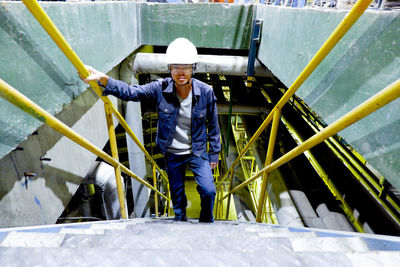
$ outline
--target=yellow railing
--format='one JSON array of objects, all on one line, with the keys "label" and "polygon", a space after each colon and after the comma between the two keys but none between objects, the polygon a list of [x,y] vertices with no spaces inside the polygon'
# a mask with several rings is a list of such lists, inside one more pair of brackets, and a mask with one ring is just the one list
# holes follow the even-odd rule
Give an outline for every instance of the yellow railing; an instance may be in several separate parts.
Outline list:
[{"label": "yellow railing", "polygon": [[[345,115],[334,123],[300,145],[277,160],[272,161],[275,141],[282,108],[329,53],[369,6],[372,0],[359,0],[353,7],[344,19],[340,23],[293,83],[278,102],[238,156],[231,166],[221,178],[220,183],[224,182],[230,176],[230,183],[232,186],[233,174],[233,170],[247,151],[254,143],[267,126],[272,122],[272,128],[270,134],[268,149],[264,167],[262,170],[249,179],[234,188],[230,187],[228,193],[219,199],[220,202],[238,190],[244,187],[259,177],[263,177],[260,199],[258,202],[256,222],[261,222],[262,211],[264,207],[266,188],[268,181],[268,173],[309,149],[323,141],[384,105],[397,98],[399,94],[399,80],[376,95]],[[361,225],[355,220],[351,214],[347,215],[359,231],[363,231]],[[375,105],[369,107],[367,105]]]},{"label": "yellow railing", "polygon": [[[84,148],[90,151],[113,166],[121,169],[125,173],[141,183],[159,194],[167,200],[170,200],[154,187],[142,179],[132,172],[125,166],[120,163],[113,157],[109,155],[70,128],[62,122],[36,104],[0,78],[0,96],[6,100],[37,119],[41,121],[50,127]],[[121,208],[121,212],[124,206],[124,204]]]},{"label": "yellow railing", "polygon": [[[252,146],[247,152],[240,160],[241,168],[243,172],[244,178],[246,180],[253,176],[255,174],[259,172],[259,167],[256,161],[255,155]],[[237,150],[239,154],[244,146],[247,144],[248,139],[246,129],[243,123],[240,123],[241,120],[239,115],[234,116],[234,122],[231,123],[232,128],[233,136],[235,140]],[[246,187],[249,192],[252,205],[251,210],[256,211],[259,204],[258,202],[261,191],[261,185],[262,181],[258,180],[255,180]],[[267,197],[266,201],[268,209],[265,209],[263,213],[264,222],[275,223],[276,219],[275,213],[272,207],[271,199]]]},{"label": "yellow railing", "polygon": [[378,93],[367,100],[354,109],[343,116],[327,127],[284,155],[259,171],[259,172],[245,182],[234,188],[222,198],[222,199],[242,188],[251,182],[263,175],[263,173],[270,172],[306,151],[319,144],[333,135],[344,129],[391,102],[392,101],[400,97],[400,79],[399,79]]},{"label": "yellow railing", "polygon": [[[164,179],[168,182],[166,175],[161,170],[151,156],[137,138],[124,119],[112,103],[108,97],[102,95],[102,90],[96,82],[92,81],[89,84],[94,90],[104,103],[107,124],[109,135],[112,158],[61,122],[31,101],[12,87],[1,80],[1,96],[36,118],[42,121],[54,129],[95,154],[113,166],[115,170],[119,201],[121,209],[121,214],[122,218],[127,218],[127,212],[125,206],[125,199],[122,184],[121,171],[127,174],[155,192],[155,201],[158,194],[167,200],[168,207],[170,199],[157,190],[157,181],[154,177],[154,187],[145,181],[137,176],[119,162],[117,146],[112,116],[113,113],[119,122],[132,139],[143,152],[153,166],[153,175],[156,175],[156,169]],[[73,50],[57,27],[36,0],[23,0],[23,2],[29,10],[70,61],[75,67],[82,77],[87,77],[89,73],[81,60]],[[158,207],[158,202],[155,206]]]}]

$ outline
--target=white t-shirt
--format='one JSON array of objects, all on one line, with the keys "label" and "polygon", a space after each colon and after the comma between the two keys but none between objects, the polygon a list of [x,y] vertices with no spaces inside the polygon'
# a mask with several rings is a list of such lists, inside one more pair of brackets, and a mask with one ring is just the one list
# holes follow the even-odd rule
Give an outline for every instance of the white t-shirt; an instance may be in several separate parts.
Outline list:
[{"label": "white t-shirt", "polygon": [[167,151],[174,154],[182,155],[192,153],[191,130],[192,105],[192,89],[186,98],[182,99],[179,95],[177,95],[180,102],[180,108],[176,128],[172,142]]}]

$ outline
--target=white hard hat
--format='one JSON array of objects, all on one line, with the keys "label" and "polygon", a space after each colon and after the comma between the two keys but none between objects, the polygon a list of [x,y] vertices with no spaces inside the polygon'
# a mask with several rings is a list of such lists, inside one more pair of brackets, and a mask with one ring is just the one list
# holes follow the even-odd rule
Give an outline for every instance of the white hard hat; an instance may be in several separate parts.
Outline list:
[{"label": "white hard hat", "polygon": [[198,61],[198,57],[197,50],[193,43],[188,40],[189,39],[183,38],[177,38],[169,44],[169,45],[166,52],[166,60],[167,64],[194,64]]}]

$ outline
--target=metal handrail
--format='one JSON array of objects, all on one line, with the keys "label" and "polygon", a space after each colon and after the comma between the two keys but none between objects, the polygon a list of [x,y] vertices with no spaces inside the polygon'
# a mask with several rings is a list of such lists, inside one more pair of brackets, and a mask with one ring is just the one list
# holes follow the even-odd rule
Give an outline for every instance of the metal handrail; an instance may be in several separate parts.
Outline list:
[{"label": "metal handrail", "polygon": [[114,114],[121,125],[129,135],[142,152],[144,153],[146,157],[152,164],[160,174],[166,182],[170,182],[169,181],[166,175],[161,170],[152,157],[140,141],[133,132],[125,120],[115,107],[114,105],[111,106],[112,110],[113,114]]},{"label": "metal handrail", "polygon": [[[32,1],[26,0],[21,1],[26,5],[28,9],[37,20],[42,26],[49,35],[59,47],[64,54],[70,61],[82,76],[82,77],[86,77],[90,74],[83,63],[66,40],[55,24],[53,23],[51,19],[39,4],[36,0]],[[168,181],[168,178],[162,172],[159,167],[148,152],[140,142],[128,125],[125,120],[112,103],[108,97],[102,95],[102,90],[99,85],[95,82],[90,82],[90,86],[94,89],[98,96],[106,103],[110,105],[112,112],[123,127],[136,144],[140,148],[147,158],[152,164],[155,164],[157,169],[165,180]]]},{"label": "metal handrail", "polygon": [[[83,63],[66,40],[55,24],[53,23],[51,19],[36,0],[21,0],[57,45],[78,71],[82,77],[86,77],[90,74]],[[113,158],[118,162],[118,154],[114,128],[112,118],[112,114],[114,114],[119,122],[135,143],[140,148],[147,158],[159,172],[162,177],[168,182],[168,179],[132,131],[122,116],[115,107],[108,97],[102,95],[102,90],[96,82],[92,81],[89,84],[104,103],[108,129],[109,131],[110,145]],[[121,180],[121,176],[120,172],[122,164],[114,165],[115,170],[119,200],[121,208],[121,213],[123,218],[126,218],[125,203]],[[154,188],[148,186],[149,184],[145,183],[144,185],[159,193],[169,201],[169,199],[163,195]],[[137,180],[134,176],[138,177],[135,175],[133,176],[123,170],[127,174]]]},{"label": "metal handrail", "polygon": [[317,145],[339,132],[377,110],[388,104],[392,101],[400,97],[400,79],[399,79],[362,103],[351,111],[347,113],[337,120],[296,147],[267,166],[262,169],[256,174],[249,179],[234,188],[220,199],[223,200],[231,194],[244,187],[256,179],[263,175],[263,173],[271,172],[280,166],[286,163],[299,155]]},{"label": "metal handrail", "polygon": [[120,167],[122,171],[142,184],[158,193],[167,200],[169,199],[151,185],[139,177],[119,162],[86,139],[72,129],[35,103],[21,93],[3,80],[0,78],[0,96],[9,102],[20,108],[20,109],[39,120],[79,145],[93,153],[115,167]]},{"label": "metal handrail", "polygon": [[304,82],[319,65],[322,61],[334,47],[368,7],[372,0],[359,0],[337,27],[321,47],[290,87],[271,111],[259,128],[254,134],[235,161],[222,177],[220,182],[224,181],[230,172],[230,170],[236,166],[240,159],[247,151],[269,124],[272,120],[274,111],[284,108],[283,107],[295,93]]},{"label": "metal handrail", "polygon": [[[290,99],[305,81],[319,65],[322,61],[336,45],[369,6],[372,0],[359,0],[353,7],[347,15],[343,19],[314,56],[286,92],[271,111],[239,155],[231,166],[221,178],[220,183],[221,183],[227,178],[241,158],[253,144],[273,119],[276,113],[281,111],[283,107]],[[263,205],[259,204],[257,215],[256,221],[260,223]],[[273,150],[268,149],[267,156],[272,158]],[[232,191],[230,187],[230,192],[218,201],[222,201],[225,198],[230,195]],[[260,203],[264,202],[265,194],[260,196]],[[277,133],[271,130],[271,137],[275,136]],[[242,183],[243,184],[248,184],[252,178]],[[263,170],[264,170],[270,166],[267,162]],[[233,180],[233,176],[230,176],[231,180]],[[266,187],[266,182],[262,184]],[[265,192],[265,189],[261,189]]]}]

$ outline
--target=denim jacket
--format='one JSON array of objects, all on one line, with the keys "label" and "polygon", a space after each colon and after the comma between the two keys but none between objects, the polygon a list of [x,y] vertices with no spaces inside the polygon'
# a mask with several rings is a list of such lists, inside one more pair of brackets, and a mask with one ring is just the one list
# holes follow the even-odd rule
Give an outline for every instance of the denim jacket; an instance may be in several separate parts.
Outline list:
[{"label": "denim jacket", "polygon": [[[110,94],[126,101],[130,101],[155,100],[157,104],[158,114],[157,132],[156,143],[164,155],[169,146],[172,142],[174,135],[178,119],[180,104],[175,91],[173,82],[171,78],[160,79],[142,86],[138,85],[129,85],[124,82],[110,78],[103,94],[108,95]],[[216,98],[212,89],[210,86],[196,79],[192,78],[192,127],[191,131],[192,135],[192,151],[195,156],[201,156],[207,149],[207,140],[209,144],[209,149],[208,153],[210,162],[218,162],[218,155],[221,149],[220,136],[220,131],[218,123],[218,116],[216,102]]]}]

